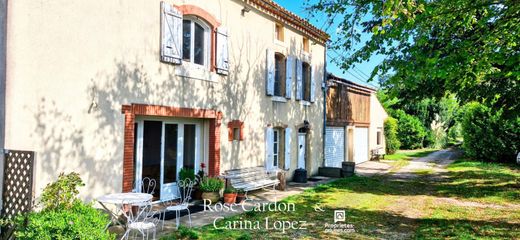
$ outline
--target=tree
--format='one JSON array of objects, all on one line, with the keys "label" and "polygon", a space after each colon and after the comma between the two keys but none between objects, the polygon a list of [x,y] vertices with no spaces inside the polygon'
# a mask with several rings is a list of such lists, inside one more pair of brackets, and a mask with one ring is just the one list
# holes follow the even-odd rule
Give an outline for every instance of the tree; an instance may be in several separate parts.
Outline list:
[{"label": "tree", "polygon": [[340,15],[337,41],[330,43],[331,50],[347,53],[360,43],[362,32],[371,34],[371,38],[350,54],[343,54],[337,61],[347,71],[354,63],[366,61],[374,54],[386,55],[385,60],[375,68],[371,75],[371,80],[377,74],[395,73],[384,81],[384,86],[390,89],[392,94],[406,100],[420,100],[427,97],[441,98],[448,93],[454,93],[462,103],[477,101],[492,107],[496,111],[503,110],[505,115],[517,115],[520,110],[520,43],[520,0],[392,0],[321,0],[310,6],[312,15],[324,13],[331,17]]},{"label": "tree", "polygon": [[405,149],[415,149],[422,148],[424,139],[427,135],[427,132],[425,128],[417,117],[410,115],[406,113],[402,110],[396,110],[396,114],[398,125],[398,135],[397,133],[398,138],[401,143],[401,147]]}]

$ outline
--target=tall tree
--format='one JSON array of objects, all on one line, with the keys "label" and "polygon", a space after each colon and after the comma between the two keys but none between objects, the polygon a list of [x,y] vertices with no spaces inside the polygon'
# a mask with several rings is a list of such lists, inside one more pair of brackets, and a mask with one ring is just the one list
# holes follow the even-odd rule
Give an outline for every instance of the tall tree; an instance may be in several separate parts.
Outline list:
[{"label": "tall tree", "polygon": [[[449,92],[456,94],[457,99],[463,103],[477,101],[517,116],[520,109],[520,1],[516,0],[320,0],[310,5],[312,14],[326,14],[330,16],[343,16],[334,20],[339,21],[338,38],[329,46],[336,51],[349,52],[358,44],[362,45],[350,54],[343,54],[340,60],[342,69],[349,69],[352,64],[368,60],[374,54],[381,54],[386,56],[383,62],[376,67],[371,75],[371,79],[377,74],[394,73],[385,81],[384,86],[390,88],[392,94],[406,100],[419,100],[428,97],[443,97]],[[371,38],[364,43],[360,43],[362,32],[371,34]]]}]

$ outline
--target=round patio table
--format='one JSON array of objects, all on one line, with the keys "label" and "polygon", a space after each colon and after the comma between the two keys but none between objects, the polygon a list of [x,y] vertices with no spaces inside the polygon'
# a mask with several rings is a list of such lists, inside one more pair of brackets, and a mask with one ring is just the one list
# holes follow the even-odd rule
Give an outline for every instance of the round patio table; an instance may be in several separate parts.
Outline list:
[{"label": "round patio table", "polygon": [[[123,223],[118,220],[118,216],[121,211],[123,211],[123,205],[132,205],[152,201],[153,195],[145,193],[137,193],[129,192],[127,193],[115,193],[102,196],[97,199],[101,206],[110,213],[112,219],[111,223],[114,222],[119,224],[124,225]],[[115,211],[111,211],[105,204],[112,204],[116,206]],[[106,228],[111,224],[109,223]]]}]

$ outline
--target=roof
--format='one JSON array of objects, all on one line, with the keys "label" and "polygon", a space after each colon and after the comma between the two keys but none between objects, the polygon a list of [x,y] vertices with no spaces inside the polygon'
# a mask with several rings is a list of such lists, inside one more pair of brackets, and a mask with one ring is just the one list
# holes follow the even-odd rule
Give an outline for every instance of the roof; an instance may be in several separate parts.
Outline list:
[{"label": "roof", "polygon": [[273,17],[279,21],[284,23],[310,36],[319,43],[324,44],[329,40],[330,36],[325,32],[316,27],[297,15],[289,11],[271,0],[244,0],[245,2],[259,10],[264,12]]},{"label": "roof", "polygon": [[372,92],[376,92],[377,90],[377,89],[363,85],[362,85],[346,79],[338,77],[331,73],[328,73],[327,79],[329,80],[327,81],[333,81],[346,85],[362,90]]}]

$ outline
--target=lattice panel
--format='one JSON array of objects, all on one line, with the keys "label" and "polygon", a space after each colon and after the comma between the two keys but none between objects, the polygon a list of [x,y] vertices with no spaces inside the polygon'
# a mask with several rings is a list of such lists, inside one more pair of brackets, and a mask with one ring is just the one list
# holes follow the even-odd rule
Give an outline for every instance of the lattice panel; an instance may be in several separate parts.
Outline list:
[{"label": "lattice panel", "polygon": [[19,213],[30,211],[32,207],[33,183],[34,152],[28,151],[24,151],[8,150],[5,156],[5,161],[3,195],[3,202],[2,217],[10,218],[10,217],[15,216]]}]

